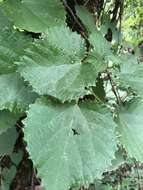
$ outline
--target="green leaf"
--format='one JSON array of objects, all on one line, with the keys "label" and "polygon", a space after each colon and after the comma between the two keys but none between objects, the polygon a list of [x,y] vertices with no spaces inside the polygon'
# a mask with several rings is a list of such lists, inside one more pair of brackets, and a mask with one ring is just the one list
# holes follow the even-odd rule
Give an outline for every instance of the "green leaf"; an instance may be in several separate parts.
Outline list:
[{"label": "green leaf", "polygon": [[81,61],[83,58],[86,52],[85,44],[84,40],[80,35],[75,32],[73,32],[67,27],[63,25],[63,26],[58,27],[58,26],[51,28],[45,33],[45,36],[43,35],[47,41],[48,45],[54,49],[56,52],[56,50],[60,53],[58,54],[63,54],[64,58],[68,58],[68,61]]},{"label": "green leaf", "polygon": [[6,0],[3,4],[8,15],[13,18],[15,26],[20,29],[24,29],[28,31],[37,32],[43,32],[47,30],[47,28],[54,26],[59,25],[59,26],[65,22],[65,12],[64,8],[62,4],[59,0],[41,0],[43,1],[35,0],[28,0],[30,1],[24,0],[21,1],[17,0]]},{"label": "green leaf", "polygon": [[[108,183],[106,184],[106,182],[105,183],[101,181],[96,181],[96,183],[95,183],[95,187],[93,187],[93,189],[91,189],[91,190],[96,190],[97,189],[97,190],[115,190],[116,189],[111,186],[111,184],[109,184]],[[110,182],[109,183],[110,183]],[[113,183],[113,182],[112,182]],[[89,190],[90,190],[90,189]]]},{"label": "green leaf", "polygon": [[18,136],[18,134],[15,127],[12,127],[10,128],[5,132],[1,134],[0,135],[0,156],[2,156],[10,154],[13,152],[14,145]]},{"label": "green leaf", "polygon": [[21,33],[13,29],[12,24],[5,15],[3,10],[0,6],[0,74],[5,74],[10,72],[14,72],[16,69],[16,65],[14,65],[14,61],[18,61],[20,56],[24,53],[24,49],[28,47],[31,44],[32,40],[27,36],[25,36]]},{"label": "green leaf", "polygon": [[124,146],[128,153],[130,157],[133,157],[140,161],[143,161],[143,148],[142,150],[143,142],[143,116],[142,118],[143,112],[143,102],[142,100],[138,100],[134,102],[131,102],[130,104],[123,108],[119,114],[119,117],[117,121],[118,127],[119,139],[122,145]]},{"label": "green leaf", "polygon": [[99,75],[97,79],[96,86],[97,87],[92,87],[92,89],[94,93],[101,101],[105,102],[106,93],[104,87],[104,82],[102,78],[101,79],[101,75]]},{"label": "green leaf", "polygon": [[77,34],[68,30],[70,29],[63,27],[59,27],[53,28],[49,31],[49,35],[45,37],[43,41],[37,41],[32,48],[28,49],[26,55],[22,57],[21,62],[17,63],[19,66],[19,71],[26,81],[28,81],[33,88],[38,94],[43,95],[48,95],[53,96],[63,101],[63,102],[67,100],[77,99],[89,93],[84,87],[95,86],[95,82],[99,72],[104,71],[106,67],[105,63],[97,58],[92,59],[88,59],[84,62],[81,63],[81,58],[85,51],[84,43],[81,37]]},{"label": "green leaf", "polygon": [[85,89],[85,87],[94,86],[98,71],[100,71],[95,68],[94,65],[87,64],[74,63],[76,64],[63,64],[59,65],[55,63],[55,65],[39,66],[34,66],[36,65],[26,67],[21,70],[21,74],[32,86],[35,91],[36,92],[41,95],[49,95],[55,97],[59,99],[63,102],[66,101],[77,100],[85,95],[90,93],[89,91]]},{"label": "green leaf", "polygon": [[25,109],[27,109],[29,104],[33,102],[37,96],[35,93],[31,92],[31,88],[27,86],[17,73],[8,73],[10,74],[6,74],[0,75],[0,110],[7,109],[14,112],[19,111],[25,111]]},{"label": "green leaf", "polygon": [[11,158],[10,162],[12,163],[9,164],[10,166],[5,165],[2,169],[2,172],[0,174],[2,176],[1,183],[1,190],[9,190],[11,188],[11,184],[12,184],[15,177],[16,177],[17,171],[19,167],[19,163],[22,161],[23,155],[23,151],[19,150],[21,151],[15,152],[13,152],[10,156],[10,160]]},{"label": "green leaf", "polygon": [[61,104],[49,102],[45,99],[41,99],[34,104],[30,106],[27,119],[24,121],[25,127],[24,131],[26,140],[28,144],[28,149],[35,166],[38,170],[38,173],[41,178],[46,189],[59,190],[64,190],[68,189],[72,186],[76,186],[93,182],[96,177],[101,177],[102,173],[109,167],[114,156],[114,153],[116,149],[115,130],[116,126],[109,111],[106,107],[99,105],[94,102],[86,102],[79,105],[75,104]]},{"label": "green leaf", "polygon": [[12,28],[12,23],[9,21],[7,16],[5,16],[4,11],[1,6],[0,4],[0,30],[1,32],[4,28],[8,27]]},{"label": "green leaf", "polygon": [[122,88],[126,88],[126,89],[130,87],[132,89],[138,93],[139,95],[143,97],[143,64],[138,64],[137,60],[135,56],[127,55],[128,56],[123,56],[121,57],[122,63],[120,66],[120,72],[116,72],[117,78],[117,82],[118,82],[120,87]]},{"label": "green leaf", "polygon": [[85,7],[81,6],[76,6],[76,10],[77,14],[83,23],[86,27],[86,29],[87,29],[89,33],[94,33],[96,29],[95,21],[94,17]]},{"label": "green leaf", "polygon": [[101,32],[96,29],[94,33],[93,33],[89,36],[89,40],[93,46],[94,54],[102,57],[107,59],[108,57],[112,57],[113,55],[112,51],[111,50],[111,46],[110,42],[107,41],[103,36]]},{"label": "green leaf", "polygon": [[25,36],[19,32],[12,30],[5,28],[7,29],[3,29],[0,34],[0,74],[5,74],[10,72],[14,72],[16,69],[16,65],[14,65],[14,61],[18,61],[20,56],[23,55],[24,51],[24,49],[28,47],[31,43],[32,41],[29,37]]},{"label": "green leaf", "polygon": [[14,163],[17,167],[19,164],[22,160],[24,154],[23,150],[19,150],[18,152],[12,152],[14,153],[10,155],[10,156],[12,163]]},{"label": "green leaf", "polygon": [[115,159],[112,160],[112,164],[110,168],[111,172],[113,169],[114,171],[118,169],[119,167],[127,162],[127,155],[126,157],[125,152],[121,147],[119,148],[118,149],[115,153]]},{"label": "green leaf", "polygon": [[9,190],[10,189],[10,185],[11,185],[13,179],[14,179],[16,172],[16,167],[14,166],[9,167],[11,168],[4,168],[2,172],[1,188],[1,190]]},{"label": "green leaf", "polygon": [[2,134],[2,133],[7,131],[7,129],[8,129],[16,124],[16,122],[18,119],[20,115],[17,115],[10,112],[6,110],[2,110],[4,111],[0,111],[0,134]]},{"label": "green leaf", "polygon": [[94,50],[92,54],[97,55],[101,57],[114,57],[111,50],[111,45],[104,37],[100,30],[98,30],[95,24],[94,16],[85,8],[80,6],[76,6],[76,10],[79,17],[85,26],[89,33],[89,40],[92,45]]},{"label": "green leaf", "polygon": [[108,18],[104,19],[104,20],[101,26],[101,31],[103,35],[106,35],[108,31],[109,28],[112,32],[112,40],[115,44],[116,41],[116,43],[120,43],[121,41],[122,36],[121,35],[120,30],[117,26],[117,25],[116,21],[112,22],[110,21],[110,17],[109,19],[107,15],[105,16]]}]

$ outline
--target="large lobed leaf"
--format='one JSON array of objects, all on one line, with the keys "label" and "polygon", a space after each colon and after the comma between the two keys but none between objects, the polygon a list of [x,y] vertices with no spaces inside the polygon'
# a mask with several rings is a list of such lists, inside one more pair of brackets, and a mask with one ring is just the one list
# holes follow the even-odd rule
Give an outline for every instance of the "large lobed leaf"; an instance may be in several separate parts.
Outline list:
[{"label": "large lobed leaf", "polygon": [[0,110],[7,109],[14,112],[21,111],[25,111],[25,109],[27,109],[29,104],[33,102],[37,96],[34,92],[31,92],[31,88],[26,85],[23,80],[24,79],[21,79],[18,73],[8,73],[10,74],[6,74],[0,75]]},{"label": "large lobed leaf", "polygon": [[49,30],[45,32],[45,39],[47,39],[48,46],[50,46],[59,52],[59,57],[61,53],[62,54],[64,59],[69,59],[67,60],[72,62],[75,61],[80,61],[84,58],[86,50],[84,40],[82,37],[75,32],[73,32],[64,25],[63,25],[59,27],[56,27],[58,26],[49,29]]},{"label": "large lobed leaf", "polygon": [[27,36],[26,36],[19,32],[13,29],[12,24],[9,19],[5,16],[5,13],[1,7],[0,8],[0,74],[5,74],[9,72],[12,72],[16,70],[16,65],[14,65],[14,61],[17,61],[22,54],[23,56],[24,50],[24,49],[28,47],[31,44],[32,40]]},{"label": "large lobed leaf", "polygon": [[20,56],[24,54],[24,49],[28,47],[32,41],[30,38],[23,35],[16,31],[5,28],[0,34],[0,74],[9,73],[9,72],[13,72],[16,70],[16,66],[14,63],[14,61],[18,61],[20,57]]},{"label": "large lobed leaf", "polygon": [[[107,31],[103,34],[102,30],[101,30],[103,26],[100,28],[97,27],[95,21],[96,20],[94,15],[93,15],[84,7],[80,6],[76,6],[76,8],[77,14],[86,28],[88,32],[89,40],[89,41],[93,47],[93,50],[91,54],[92,56],[97,57],[95,56],[101,57],[107,61],[112,61],[114,63],[118,63],[119,61],[117,56],[113,53],[111,43],[104,38],[106,37],[104,37],[107,32]],[[108,29],[107,27],[106,29]]]},{"label": "large lobed leaf", "polygon": [[54,26],[63,24],[65,21],[65,12],[64,7],[61,2],[62,1],[56,0],[41,0],[43,1],[35,0],[21,0],[23,1],[17,0],[6,0],[3,4],[7,13],[14,21],[15,26],[20,29],[23,29],[34,32],[43,32],[47,30],[47,28]]},{"label": "large lobed leaf", "polygon": [[142,162],[143,160],[143,120],[143,101],[141,100],[137,100],[133,102],[132,102],[122,109],[119,114],[119,117],[117,121],[118,126],[119,138],[121,143],[126,149],[129,154],[130,157],[133,157]]},{"label": "large lobed leaf", "polygon": [[28,49],[26,54],[21,60],[18,64],[19,66],[19,71],[26,81],[28,81],[36,92],[41,95],[49,95],[57,98],[64,102],[65,101],[69,100],[77,99],[89,93],[85,88],[91,86],[95,85],[96,78],[99,72],[105,71],[106,65],[102,59],[96,58],[93,59],[89,57],[85,62],[81,62],[81,57],[83,57],[85,50],[83,39],[77,34],[72,32],[67,28],[63,26],[59,27],[56,27],[49,30],[49,31],[43,40],[34,44],[33,47]]},{"label": "large lobed leaf", "polygon": [[115,130],[116,126],[108,109],[104,106],[98,105],[94,102],[75,104],[64,104],[52,103],[44,99],[40,99],[35,104],[31,105],[28,114],[28,116],[24,122],[25,126],[24,132],[25,134],[25,139],[28,144],[28,150],[37,170],[38,168],[38,173],[41,178],[46,189],[59,190],[64,190],[68,189],[72,186],[76,185],[76,186],[93,182],[96,177],[101,177],[102,173],[108,168],[111,163],[111,161],[114,157],[114,153],[116,149]]},{"label": "large lobed leaf", "polygon": [[118,72],[116,72],[117,80],[118,83],[121,88],[126,88],[126,89],[130,87],[131,89],[135,91],[142,97],[143,97],[143,64],[138,64],[137,58],[134,56],[128,55],[126,55],[121,57],[121,62],[122,62],[120,66],[120,71]]},{"label": "large lobed leaf", "polygon": [[16,72],[17,67],[14,63],[14,61],[18,61],[20,56],[24,54],[24,49],[28,47],[32,42],[32,38],[31,40],[28,36],[25,36],[19,32],[13,29],[12,24],[5,15],[5,13],[1,7],[0,8],[0,17],[1,15],[0,22],[0,110],[7,109],[11,111],[23,111],[27,108],[29,103],[31,103],[35,100],[36,94],[32,92],[30,88],[25,84],[23,80]]}]

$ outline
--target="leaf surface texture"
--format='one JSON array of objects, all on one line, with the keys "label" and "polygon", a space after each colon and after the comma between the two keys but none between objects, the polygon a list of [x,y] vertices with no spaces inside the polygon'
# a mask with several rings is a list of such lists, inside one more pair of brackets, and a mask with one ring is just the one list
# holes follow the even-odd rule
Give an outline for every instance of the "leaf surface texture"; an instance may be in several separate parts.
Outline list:
[{"label": "leaf surface texture", "polygon": [[40,176],[46,189],[59,190],[65,190],[75,185],[89,184],[89,183],[93,182],[96,177],[101,177],[103,171],[107,169],[111,163],[116,149],[115,128],[116,126],[109,111],[106,107],[97,104],[93,102],[89,103],[83,103],[79,105],[75,104],[55,104],[50,102],[45,99],[41,99],[31,106],[27,118],[24,122],[25,126],[25,139],[28,144],[28,149]]}]

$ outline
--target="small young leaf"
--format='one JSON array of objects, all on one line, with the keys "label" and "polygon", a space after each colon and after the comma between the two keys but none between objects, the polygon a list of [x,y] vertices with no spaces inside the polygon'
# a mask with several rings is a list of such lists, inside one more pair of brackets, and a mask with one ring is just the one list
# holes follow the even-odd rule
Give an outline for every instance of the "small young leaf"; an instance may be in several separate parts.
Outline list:
[{"label": "small young leaf", "polygon": [[96,86],[97,87],[92,87],[92,89],[94,93],[98,98],[104,102],[105,102],[106,93],[104,87],[104,82],[102,78],[101,79],[101,75],[99,75],[97,79]]},{"label": "small young leaf", "polygon": [[13,152],[14,145],[18,136],[18,134],[15,127],[12,127],[10,128],[5,132],[1,134],[0,135],[0,156],[2,156],[10,154]]},{"label": "small young leaf", "polygon": [[8,131],[6,130],[12,127],[16,124],[17,121],[20,116],[19,114],[14,114],[6,110],[2,110],[4,111],[0,111],[0,134],[3,134],[1,133]]},{"label": "small young leaf", "polygon": [[14,179],[16,172],[16,167],[14,166],[9,167],[11,168],[4,168],[2,172],[1,188],[1,190],[9,190],[10,189],[10,185],[11,185],[13,179]]}]

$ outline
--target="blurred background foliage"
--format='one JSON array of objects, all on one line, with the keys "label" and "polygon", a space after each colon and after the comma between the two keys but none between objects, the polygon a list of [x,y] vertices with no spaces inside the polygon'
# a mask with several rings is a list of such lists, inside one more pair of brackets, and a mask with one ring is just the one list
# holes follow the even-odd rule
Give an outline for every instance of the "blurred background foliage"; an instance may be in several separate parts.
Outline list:
[{"label": "blurred background foliage", "polygon": [[124,12],[122,24],[123,36],[124,40],[128,42],[132,43],[136,46],[138,46],[143,40],[143,1],[141,0],[126,0],[125,3],[124,8]]}]

